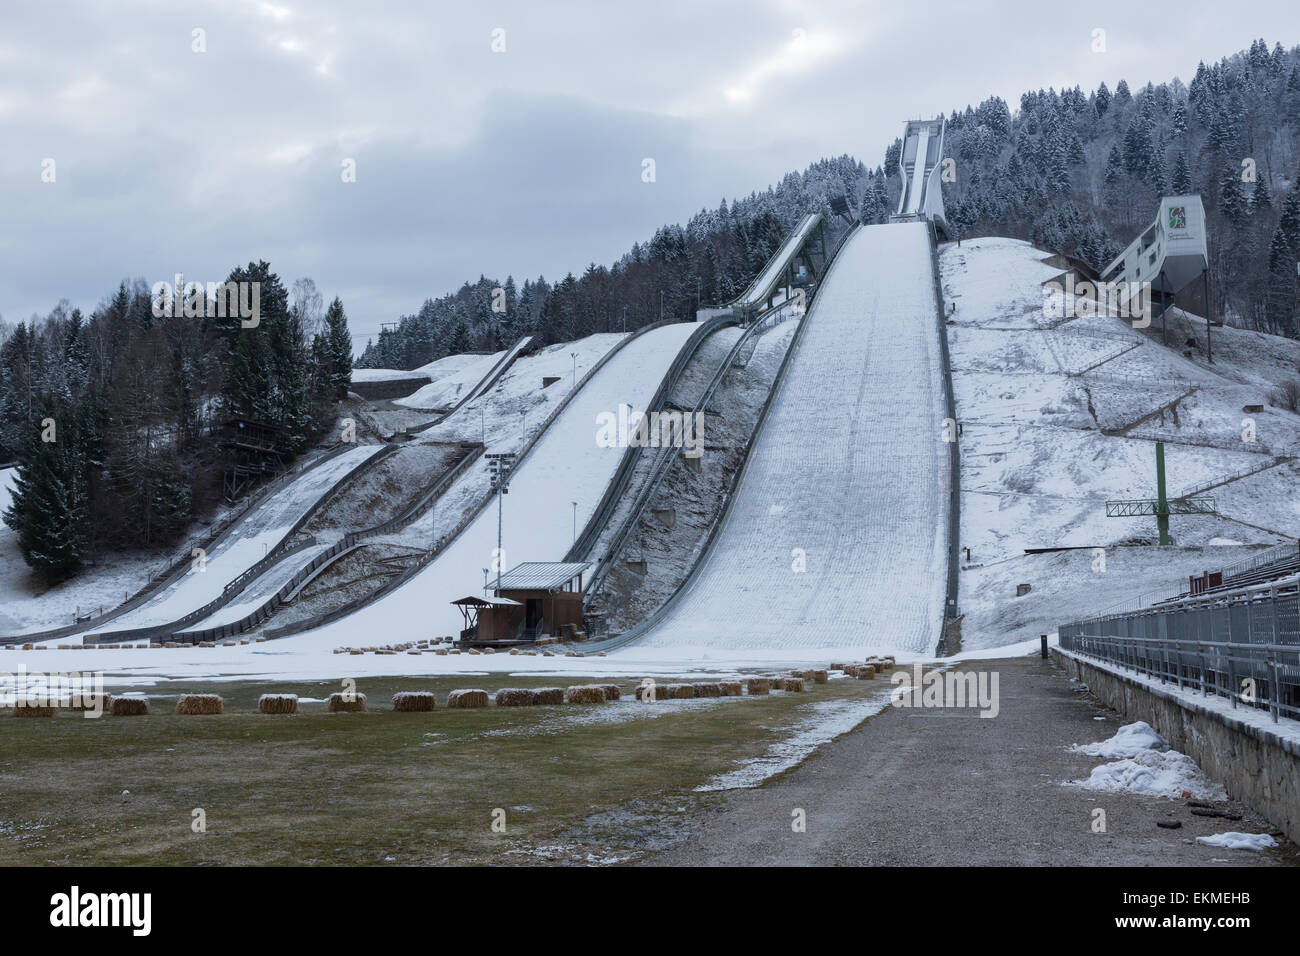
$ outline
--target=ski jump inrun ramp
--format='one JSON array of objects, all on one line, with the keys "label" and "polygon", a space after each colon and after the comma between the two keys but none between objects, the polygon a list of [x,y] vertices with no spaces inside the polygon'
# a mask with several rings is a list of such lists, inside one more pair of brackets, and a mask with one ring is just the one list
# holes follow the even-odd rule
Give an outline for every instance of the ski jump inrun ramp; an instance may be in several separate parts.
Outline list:
[{"label": "ski jump inrun ramp", "polygon": [[905,223],[860,228],[840,251],[813,306],[714,543],[659,623],[634,643],[634,647],[771,652],[772,658],[833,649],[932,653],[942,631],[948,554],[949,456],[941,434],[944,406],[942,357],[927,223]]}]

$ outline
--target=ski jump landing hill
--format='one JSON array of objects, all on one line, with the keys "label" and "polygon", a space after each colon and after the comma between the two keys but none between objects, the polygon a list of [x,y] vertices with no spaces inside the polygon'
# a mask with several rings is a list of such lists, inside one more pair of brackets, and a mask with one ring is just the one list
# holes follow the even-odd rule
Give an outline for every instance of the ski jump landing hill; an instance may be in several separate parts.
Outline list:
[{"label": "ski jump landing hill", "polygon": [[930,224],[914,222],[858,228],[839,252],[803,324],[720,525],[699,564],[669,604],[645,626],[607,643],[612,647],[634,642],[640,648],[702,649],[722,657],[729,651],[774,658],[822,655],[834,649],[931,654],[938,647],[944,620],[946,579],[949,560],[950,455],[942,436],[946,414],[943,355],[935,294]]}]

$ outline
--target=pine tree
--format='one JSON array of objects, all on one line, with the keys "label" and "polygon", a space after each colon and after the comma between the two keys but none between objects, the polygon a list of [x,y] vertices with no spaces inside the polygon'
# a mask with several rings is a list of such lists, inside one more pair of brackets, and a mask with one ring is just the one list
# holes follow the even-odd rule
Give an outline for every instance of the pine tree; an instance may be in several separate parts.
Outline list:
[{"label": "pine tree", "polygon": [[325,343],[328,362],[328,379],[331,390],[337,395],[342,395],[350,387],[352,375],[352,341],[343,305],[340,298],[334,297],[325,314]]},{"label": "pine tree", "polygon": [[1186,157],[1183,153],[1179,152],[1176,158],[1170,182],[1172,191],[1176,195],[1183,195],[1191,193],[1192,187],[1190,172]]},{"label": "pine tree", "polygon": [[1097,114],[1099,118],[1105,115],[1111,103],[1111,94],[1104,81],[1099,86],[1095,94],[1094,103]]},{"label": "pine tree", "polygon": [[1251,198],[1251,213],[1256,216],[1272,210],[1272,202],[1265,175],[1261,175],[1257,178]]},{"label": "pine tree", "polygon": [[1248,210],[1238,171],[1233,166],[1225,166],[1220,178],[1220,202],[1219,211],[1230,224],[1238,226],[1245,220]]},{"label": "pine tree", "polygon": [[41,419],[30,419],[14,481],[11,504],[2,518],[16,534],[18,546],[26,562],[48,583],[57,583],[74,575],[87,557],[89,541],[88,503],[85,478],[86,461],[79,444],[73,409],[66,407],[56,409],[52,402],[44,407],[50,412]]}]

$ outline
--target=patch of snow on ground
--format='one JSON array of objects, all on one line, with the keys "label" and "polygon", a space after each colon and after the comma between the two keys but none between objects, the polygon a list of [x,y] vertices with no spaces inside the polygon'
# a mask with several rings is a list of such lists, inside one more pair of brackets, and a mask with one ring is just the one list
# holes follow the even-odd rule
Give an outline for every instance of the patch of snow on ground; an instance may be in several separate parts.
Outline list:
[{"label": "patch of snow on ground", "polygon": [[1278,846],[1277,842],[1270,834],[1250,834],[1234,831],[1208,836],[1196,837],[1197,842],[1208,845],[1223,848],[1257,851]]},{"label": "patch of snow on ground", "polygon": [[746,762],[733,770],[718,776],[695,789],[699,792],[758,787],[768,779],[801,763],[819,746],[851,730],[863,721],[883,711],[890,703],[891,693],[884,692],[862,700],[844,701],[825,701],[812,704],[808,709],[812,714],[794,726],[789,737],[770,746],[768,752],[763,756]]}]

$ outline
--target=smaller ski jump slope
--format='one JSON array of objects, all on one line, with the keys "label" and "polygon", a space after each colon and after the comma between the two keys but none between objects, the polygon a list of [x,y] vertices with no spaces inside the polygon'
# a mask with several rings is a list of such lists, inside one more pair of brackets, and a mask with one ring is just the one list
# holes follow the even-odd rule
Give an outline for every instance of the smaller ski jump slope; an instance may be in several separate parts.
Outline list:
[{"label": "smaller ski jump slope", "polygon": [[303,516],[310,512],[325,495],[356,468],[387,447],[383,445],[361,445],[333,457],[312,468],[271,497],[242,520],[236,530],[207,556],[203,571],[190,570],[151,599],[100,628],[88,630],[87,634],[108,633],[164,625],[177,620],[220,597],[225,587],[281,543]]},{"label": "smaller ski jump slope", "polygon": [[862,227],[839,254],[818,296],[715,544],[659,625],[619,653],[632,655],[663,648],[675,654],[786,659],[821,659],[829,651],[932,653],[941,632],[947,561],[946,538],[948,455],[940,436],[944,405],[931,255],[924,223]]},{"label": "smaller ski jump slope", "polygon": [[[625,448],[597,446],[598,417],[603,411],[616,415],[621,402],[639,411],[646,408],[677,355],[698,325],[694,323],[677,323],[652,330],[627,343],[590,380],[549,427],[519,467],[503,500],[505,569],[526,561],[561,561],[572,544],[576,501],[576,527],[581,530],[598,506],[625,453]],[[400,588],[354,614],[303,635],[309,639],[343,643],[377,639],[400,641],[443,635],[458,635],[464,621],[450,601],[469,595],[482,595],[485,568],[490,568],[497,543],[497,505],[495,501],[479,514],[438,558]]]}]

